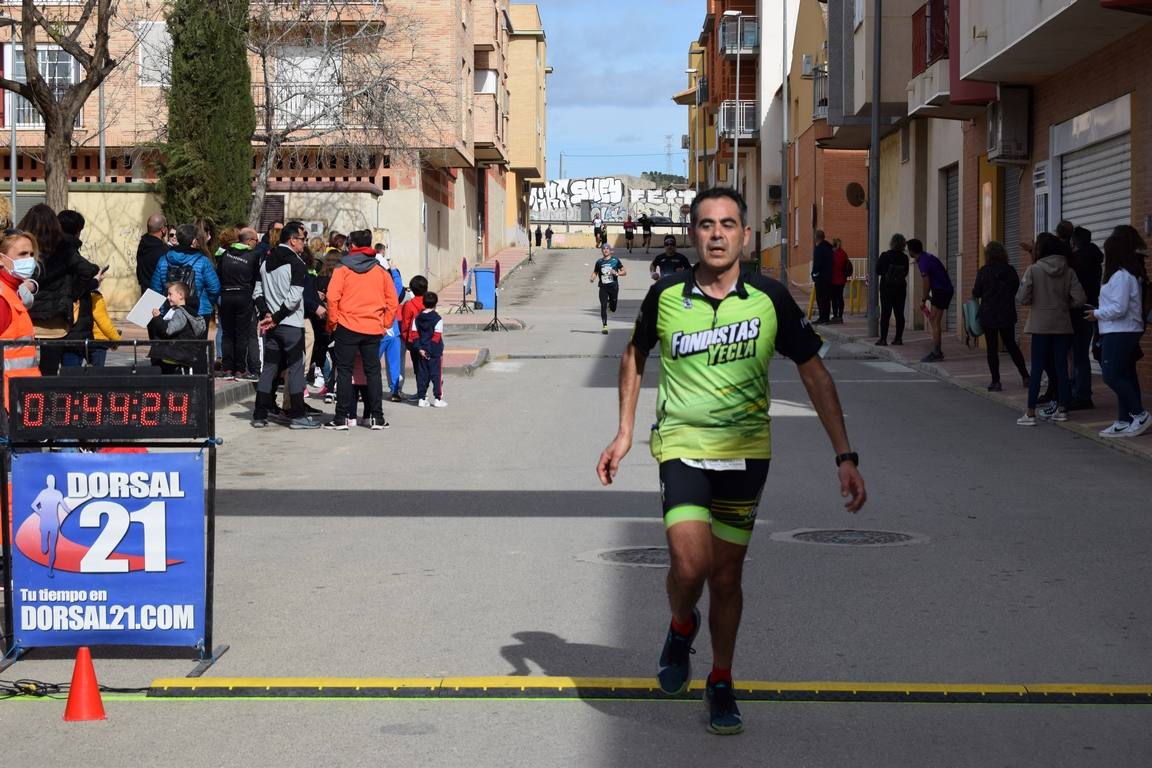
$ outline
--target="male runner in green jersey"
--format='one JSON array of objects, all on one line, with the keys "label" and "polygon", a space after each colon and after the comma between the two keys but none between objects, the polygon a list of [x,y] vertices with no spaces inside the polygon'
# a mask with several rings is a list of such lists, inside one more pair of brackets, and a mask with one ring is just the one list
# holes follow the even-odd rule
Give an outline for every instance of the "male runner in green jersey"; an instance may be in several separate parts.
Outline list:
[{"label": "male runner in green jersey", "polygon": [[696,605],[707,583],[713,664],[705,689],[710,731],[722,734],[739,733],[744,726],[732,691],[731,667],[742,606],[742,569],[770,459],[768,363],[777,351],[792,359],[832,444],[846,510],[856,513],[866,501],[865,485],[850,446],[835,385],[818,354],[823,343],[782,284],[757,274],[741,275],[738,255],[751,239],[745,202],[736,190],[715,187],[696,196],[691,209],[692,239],[700,258],[696,268],[666,276],[653,285],[643,303],[621,365],[619,385],[620,416],[618,434],[600,456],[596,470],[603,485],[611,484],[632,444],[636,407],[647,356],[652,347],[660,346],[661,372],[656,423],[651,434],[651,451],[659,463],[665,524],[671,563],[666,585],[673,616],[660,660],[659,682],[665,693],[678,694],[687,688],[691,674],[689,658],[701,621]]}]

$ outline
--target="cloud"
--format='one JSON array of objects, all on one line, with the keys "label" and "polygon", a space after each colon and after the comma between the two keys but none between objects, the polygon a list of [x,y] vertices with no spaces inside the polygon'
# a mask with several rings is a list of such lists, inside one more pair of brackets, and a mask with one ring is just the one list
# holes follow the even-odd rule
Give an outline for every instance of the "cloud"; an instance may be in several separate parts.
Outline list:
[{"label": "cloud", "polygon": [[633,133],[629,134],[623,134],[616,137],[615,143],[620,144],[638,144],[644,141],[640,135]]}]

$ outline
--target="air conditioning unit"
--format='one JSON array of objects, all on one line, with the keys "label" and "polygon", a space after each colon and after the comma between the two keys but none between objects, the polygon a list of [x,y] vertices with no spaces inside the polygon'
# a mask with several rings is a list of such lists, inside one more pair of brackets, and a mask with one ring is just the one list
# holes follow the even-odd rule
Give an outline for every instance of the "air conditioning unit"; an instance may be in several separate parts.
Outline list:
[{"label": "air conditioning unit", "polygon": [[1048,175],[1049,165],[1048,161],[1042,161],[1035,164],[1033,171],[1033,189],[1043,189],[1048,187]]},{"label": "air conditioning unit", "polygon": [[771,202],[778,202],[782,200],[782,185],[768,185],[767,192],[767,199]]},{"label": "air conditioning unit", "polygon": [[815,66],[815,56],[812,54],[802,54],[801,71],[802,78],[807,79],[812,79]]},{"label": "air conditioning unit", "polygon": [[999,86],[998,91],[998,100],[987,106],[987,126],[988,130],[987,155],[989,162],[996,164],[1026,164],[1029,160],[1030,134],[1029,112],[1030,89],[1022,86]]}]

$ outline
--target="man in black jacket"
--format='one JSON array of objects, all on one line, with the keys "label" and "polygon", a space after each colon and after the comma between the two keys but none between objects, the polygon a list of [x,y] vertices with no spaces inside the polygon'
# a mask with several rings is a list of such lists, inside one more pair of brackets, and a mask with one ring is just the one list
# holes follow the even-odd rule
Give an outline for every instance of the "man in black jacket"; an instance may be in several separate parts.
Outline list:
[{"label": "man in black jacket", "polygon": [[160,258],[169,251],[170,247],[165,238],[168,229],[165,217],[160,212],[149,216],[146,224],[147,232],[141,237],[136,254],[136,277],[142,293],[150,287],[155,270]]},{"label": "man in black jacket", "polygon": [[816,293],[816,300],[818,311],[818,318],[814,324],[825,324],[829,322],[831,299],[831,281],[834,255],[832,246],[825,238],[825,233],[817,228],[815,232],[815,245],[813,254],[811,275]]},{"label": "man in black jacket", "polygon": [[222,349],[218,351],[222,360],[222,372],[226,377],[256,380],[260,371],[254,354],[250,354],[250,347],[254,347],[255,333],[255,313],[252,295],[259,272],[259,258],[254,248],[260,240],[256,230],[250,227],[243,227],[238,234],[238,241],[231,246],[220,256],[218,269],[221,286],[221,297],[219,307],[219,321],[223,332]]}]

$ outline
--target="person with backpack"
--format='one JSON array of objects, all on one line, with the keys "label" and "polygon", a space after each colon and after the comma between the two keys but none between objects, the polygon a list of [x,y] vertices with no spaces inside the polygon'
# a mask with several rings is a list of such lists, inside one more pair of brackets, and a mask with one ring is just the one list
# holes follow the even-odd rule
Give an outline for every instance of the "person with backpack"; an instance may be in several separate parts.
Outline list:
[{"label": "person with backpack", "polygon": [[895,337],[892,345],[903,345],[902,337],[905,325],[905,309],[907,294],[907,278],[910,264],[909,258],[905,252],[906,240],[902,234],[897,233],[893,235],[890,241],[890,249],[879,256],[876,263],[876,274],[879,294],[880,312],[880,336],[875,346],[888,346],[888,333],[890,318],[895,315]]},{"label": "person with backpack", "polygon": [[[187,311],[205,320],[202,329],[204,335],[197,337],[207,339],[207,329],[221,294],[221,285],[215,268],[200,246],[200,228],[194,224],[182,224],[176,228],[177,244],[158,261],[152,280],[152,290],[165,296],[170,283],[181,283],[189,287],[189,293],[186,302]],[[197,361],[192,367],[195,373],[207,373],[207,356],[199,356]]]}]

